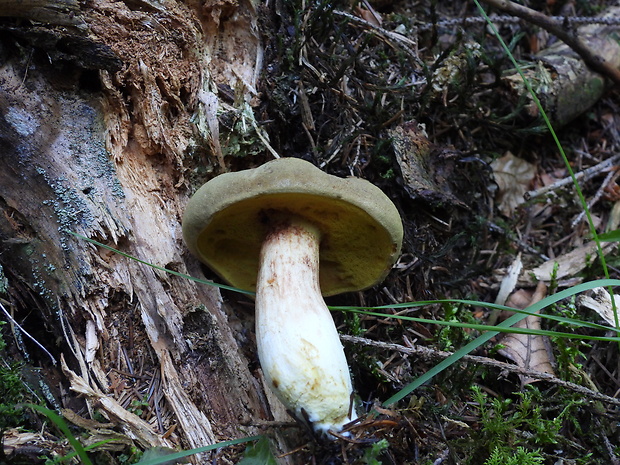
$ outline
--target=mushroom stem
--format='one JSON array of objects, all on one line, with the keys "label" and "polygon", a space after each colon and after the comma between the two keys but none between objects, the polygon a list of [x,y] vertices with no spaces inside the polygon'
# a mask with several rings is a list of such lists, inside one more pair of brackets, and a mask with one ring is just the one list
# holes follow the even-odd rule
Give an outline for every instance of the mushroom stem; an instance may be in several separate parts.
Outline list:
[{"label": "mushroom stem", "polygon": [[349,370],[340,339],[331,315],[322,297],[319,282],[319,246],[321,235],[318,227],[300,218],[293,218],[273,224],[262,246],[257,284],[256,305],[256,330],[258,354],[266,380],[283,404],[299,419],[309,421],[316,432],[326,434],[328,430],[339,432],[344,425],[357,417],[351,405],[352,387]]}]

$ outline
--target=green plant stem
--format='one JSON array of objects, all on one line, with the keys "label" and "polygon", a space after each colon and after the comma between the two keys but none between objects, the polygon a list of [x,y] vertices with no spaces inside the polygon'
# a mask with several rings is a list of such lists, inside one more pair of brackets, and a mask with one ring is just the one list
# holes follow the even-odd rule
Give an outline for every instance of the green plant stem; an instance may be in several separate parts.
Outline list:
[{"label": "green plant stem", "polygon": [[[398,304],[372,307],[344,306],[329,306],[330,310],[363,313],[376,316],[396,318],[425,323],[462,327],[473,329],[487,329],[491,326],[487,325],[438,320],[433,320],[396,314],[372,313],[373,310],[382,310],[409,309],[437,304],[460,304],[487,308],[498,312],[505,311],[512,313],[520,313],[531,315],[531,312],[527,309],[519,309],[499,304],[462,299],[441,299],[437,300],[407,302]],[[596,330],[620,332],[620,329],[612,328],[608,326],[581,320],[559,316],[551,314],[542,313],[535,315],[541,318],[578,327],[585,327]],[[526,330],[523,334],[544,334],[537,331],[539,330]],[[591,289],[591,286],[602,281],[595,281],[588,282],[587,290]],[[620,286],[620,280],[612,280],[608,282],[615,282]],[[557,335],[557,332],[551,330],[552,335]]]},{"label": "green plant stem", "polygon": [[[503,333],[559,337],[570,339],[590,340],[595,341],[616,342],[620,342],[620,337],[594,336],[546,330],[540,330],[524,328],[503,327],[499,325],[491,326],[482,324],[466,323],[453,321],[435,320],[399,315],[381,313],[350,307],[341,307],[339,310],[383,318],[390,318],[426,324],[433,324],[441,326],[458,327],[477,330],[486,332],[492,330],[498,333]],[[613,328],[600,326],[604,330],[613,330]],[[523,317],[530,315],[529,312],[524,312],[528,314]],[[620,330],[615,331],[620,333]]]},{"label": "green plant stem", "polygon": [[253,441],[258,441],[264,436],[253,436],[232,440],[219,442],[214,444],[193,449],[187,451],[183,451],[165,455],[165,456],[154,459],[139,462],[135,465],[156,465],[174,463],[178,460],[192,455],[206,452],[221,448]]}]

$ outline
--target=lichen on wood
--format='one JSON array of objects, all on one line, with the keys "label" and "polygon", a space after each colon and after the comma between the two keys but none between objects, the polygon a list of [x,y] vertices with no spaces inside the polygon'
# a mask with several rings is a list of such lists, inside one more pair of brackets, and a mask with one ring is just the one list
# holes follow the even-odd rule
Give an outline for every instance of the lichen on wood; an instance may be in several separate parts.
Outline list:
[{"label": "lichen on wood", "polygon": [[[65,356],[63,387],[82,394],[89,412],[99,411],[118,427],[136,425],[129,435],[143,447],[166,445],[182,448],[199,447],[254,432],[251,421],[270,418],[269,407],[262,399],[260,384],[249,371],[249,363],[231,327],[228,310],[217,290],[157,271],[74,237],[70,231],[106,243],[134,256],[193,275],[202,275],[197,261],[187,254],[180,235],[180,219],[191,190],[188,174],[200,163],[204,169],[224,169],[208,144],[209,134],[196,130],[195,115],[205,110],[197,94],[205,88],[217,94],[218,82],[238,90],[244,105],[251,103],[257,64],[248,58],[247,69],[225,63],[226,54],[213,57],[203,35],[209,30],[220,31],[218,41],[234,40],[238,25],[255,21],[251,2],[232,3],[226,11],[174,2],[162,6],[154,2],[109,2],[90,3],[80,14],[91,36],[122,60],[121,70],[99,70],[100,87],[84,83],[93,78],[75,62],[58,68],[35,50],[34,57],[12,48],[0,67],[0,142],[0,211],[1,263],[8,273],[17,311],[25,298],[13,284],[17,279],[29,284],[35,292],[27,296],[62,342],[57,351]],[[117,409],[128,409],[138,390],[147,380],[154,388],[150,409],[139,420]],[[258,40],[245,30],[239,33],[247,43],[249,57],[257,58]],[[192,344],[197,320],[209,339]],[[209,38],[210,47],[219,47],[217,40]]]}]

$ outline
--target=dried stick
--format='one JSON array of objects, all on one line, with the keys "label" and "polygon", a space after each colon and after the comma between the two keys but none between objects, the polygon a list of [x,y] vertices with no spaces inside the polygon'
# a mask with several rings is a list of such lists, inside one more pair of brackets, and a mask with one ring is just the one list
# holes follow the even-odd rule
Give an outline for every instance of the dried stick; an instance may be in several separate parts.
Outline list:
[{"label": "dried stick", "polygon": [[[587,17],[583,16],[577,17],[555,16],[549,16],[548,18],[553,21],[560,22],[564,25],[569,27],[598,24],[599,25],[620,25],[620,18],[598,17]],[[473,16],[472,17],[458,18],[437,21],[436,23],[425,23],[418,26],[418,31],[427,31],[435,27],[442,28],[446,28],[458,26],[462,27],[475,26],[487,26],[486,18]],[[502,15],[488,15],[492,22],[496,24],[514,24],[522,20],[514,16]]]},{"label": "dried stick", "polygon": [[[614,170],[614,171],[609,172],[607,176],[603,182],[600,186],[593,198],[587,203],[587,209],[591,210],[592,208],[603,196],[607,187],[613,183],[615,183],[616,179],[620,176],[620,172]],[[575,228],[585,217],[586,210],[585,209],[576,216],[571,223],[571,227]]]},{"label": "dried stick", "polygon": [[412,58],[414,62],[420,64],[420,59],[417,53],[417,44],[416,42],[401,34],[387,30],[379,26],[377,26],[361,18],[346,12],[335,10],[332,12],[338,16],[344,17],[351,21],[351,22],[367,28],[381,37],[389,43],[397,42],[402,49]]},{"label": "dried stick", "polygon": [[[620,161],[620,154],[617,154],[595,165],[585,169],[575,174],[575,179],[584,181],[588,180],[602,172],[609,170],[617,163]],[[529,200],[568,185],[572,185],[573,181],[572,177],[568,176],[552,184],[540,188],[536,190],[529,191],[524,194],[525,200]]]},{"label": "dried stick", "polygon": [[[611,405],[620,406],[620,400],[577,384],[562,380],[551,374],[531,370],[507,363],[480,356],[464,355],[461,360],[465,362],[488,366],[504,371],[514,372],[528,377],[546,381],[557,385],[591,398]],[[445,359],[453,354],[450,352],[440,351],[421,346],[406,347],[398,344],[376,341],[360,337],[345,335],[339,337],[344,341],[398,352],[410,355],[418,355],[426,358],[439,359]]]},{"label": "dried stick", "polygon": [[563,21],[559,21],[533,9],[520,5],[508,0],[481,0],[485,3],[504,12],[521,18],[544,29],[557,37],[565,43],[581,57],[586,64],[596,71],[606,76],[616,84],[620,84],[620,71],[614,67],[603,57],[599,55],[586,43],[579,38],[575,31],[567,30]]}]

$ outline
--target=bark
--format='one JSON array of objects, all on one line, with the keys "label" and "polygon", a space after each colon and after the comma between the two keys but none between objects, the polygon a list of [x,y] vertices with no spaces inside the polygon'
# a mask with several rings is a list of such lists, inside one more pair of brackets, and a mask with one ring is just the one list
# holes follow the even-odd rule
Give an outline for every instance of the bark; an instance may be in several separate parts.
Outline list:
[{"label": "bark", "polygon": [[[217,86],[235,89],[239,112],[252,103],[262,52],[256,32],[256,12],[251,1],[227,2],[154,2],[147,0],[116,2],[103,0],[81,7],[79,24],[72,30],[37,24],[10,23],[4,30],[0,88],[0,262],[9,281],[9,296],[26,329],[38,326],[42,320],[61,342],[48,350],[62,356],[61,389],[69,389],[85,398],[91,413],[97,409],[143,447],[162,446],[191,448],[257,433],[252,424],[272,418],[279,405],[267,401],[260,376],[250,371],[255,355],[255,343],[238,330],[248,311],[237,318],[216,289],[160,272],[72,236],[69,231],[100,241],[144,260],[201,278],[200,263],[187,253],[181,237],[180,220],[185,204],[195,187],[225,165],[219,143],[216,111],[222,111]],[[142,380],[152,386],[150,414],[141,418],[127,410],[128,403],[143,394],[130,390]],[[86,32],[87,49],[60,50],[57,42]],[[36,40],[50,35],[59,40],[41,47]],[[76,403],[65,398],[61,406],[75,408]],[[193,458],[198,463],[205,463],[205,456]]]},{"label": "bark", "polygon": [[[587,63],[566,43],[559,42],[535,56],[538,65],[524,71],[525,76],[529,80],[552,124],[557,128],[570,122],[591,108],[603,95],[609,86],[604,75],[589,67]],[[620,70],[620,48],[617,27],[596,24],[578,28],[575,35],[592,50],[596,51],[597,59],[602,60],[608,69]],[[505,76],[504,81],[517,97],[527,94],[520,76],[516,73]],[[539,117],[539,110],[531,100],[526,106],[527,113],[532,116]],[[606,10],[600,17],[617,17],[620,8],[613,7]]]}]

